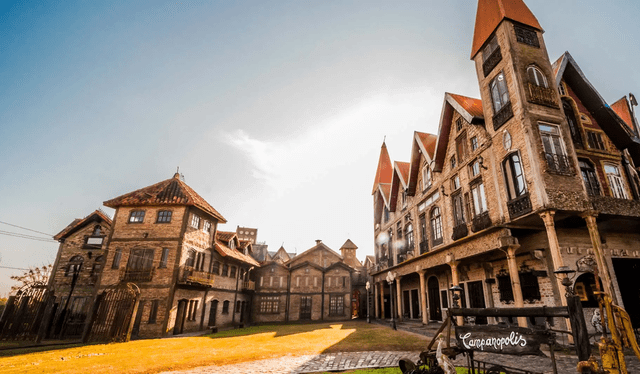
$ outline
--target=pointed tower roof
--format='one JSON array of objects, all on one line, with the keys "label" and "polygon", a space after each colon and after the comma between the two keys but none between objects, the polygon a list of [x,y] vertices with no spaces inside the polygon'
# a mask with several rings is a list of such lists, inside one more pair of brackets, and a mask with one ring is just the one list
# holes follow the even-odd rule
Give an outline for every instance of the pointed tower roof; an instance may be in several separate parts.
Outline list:
[{"label": "pointed tower roof", "polygon": [[342,245],[341,250],[342,248],[349,249],[358,249],[358,247],[349,239],[347,239],[345,243]]},{"label": "pointed tower roof", "polygon": [[380,153],[378,165],[375,177],[374,182],[372,193],[373,194],[375,193],[379,184],[391,183],[393,174],[393,168],[388,152],[385,142],[383,142]]},{"label": "pointed tower roof", "polygon": [[183,181],[180,179],[180,175],[177,172],[174,177],[152,185],[120,196],[104,202],[104,205],[111,208],[116,208],[120,206],[130,206],[179,205],[195,206],[204,211],[210,214],[222,223],[227,223],[226,219],[205,200]]},{"label": "pointed tower roof", "polygon": [[471,56],[472,59],[478,52],[504,18],[509,19],[542,31],[542,29],[536,18],[526,5],[523,0],[479,0],[478,5]]}]

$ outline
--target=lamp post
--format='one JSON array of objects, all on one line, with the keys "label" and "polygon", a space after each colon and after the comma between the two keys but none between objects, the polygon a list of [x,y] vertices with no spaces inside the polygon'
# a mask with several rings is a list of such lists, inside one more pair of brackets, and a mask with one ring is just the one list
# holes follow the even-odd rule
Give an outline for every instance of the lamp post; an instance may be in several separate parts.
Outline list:
[{"label": "lamp post", "polygon": [[367,323],[370,323],[370,288],[371,286],[369,281],[366,282],[367,300]]},{"label": "lamp post", "polygon": [[395,315],[393,290],[393,286],[395,278],[395,274],[391,273],[391,271],[389,271],[387,275],[386,279],[390,287],[391,309],[391,327],[395,330],[397,330],[396,322],[394,316]]},{"label": "lamp post", "polygon": [[[590,355],[590,347],[587,329],[583,316],[583,312],[580,297],[576,295],[573,285],[573,279],[577,272],[568,266],[562,266],[553,272],[555,276],[565,288],[565,293],[567,305],[567,309],[569,313],[569,322],[577,354],[580,361],[585,361],[589,359]],[[600,322],[604,324],[604,320]]]},{"label": "lamp post", "polygon": [[452,304],[454,308],[458,308],[461,306],[457,303],[460,299],[460,297],[459,292],[463,291],[462,287],[461,287],[458,285],[453,285],[449,290],[452,294],[452,298],[453,304]]},{"label": "lamp post", "polygon": [[572,281],[575,276],[576,271],[572,269],[568,266],[562,266],[555,270],[554,273],[557,279],[561,280],[562,285],[565,287],[566,297],[575,296],[575,292],[572,286],[573,282]]}]

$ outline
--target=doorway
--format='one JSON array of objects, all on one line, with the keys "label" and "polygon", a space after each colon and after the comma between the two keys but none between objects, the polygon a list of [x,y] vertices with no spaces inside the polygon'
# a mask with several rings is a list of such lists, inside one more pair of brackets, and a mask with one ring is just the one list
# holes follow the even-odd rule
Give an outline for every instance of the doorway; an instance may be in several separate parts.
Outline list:
[{"label": "doorway", "polygon": [[182,334],[184,328],[184,324],[186,315],[186,310],[188,302],[186,299],[181,299],[183,300],[179,300],[177,309],[175,326],[174,327],[174,335]]},{"label": "doorway", "polygon": [[218,300],[212,300],[211,303],[209,317],[208,323],[208,327],[215,327],[216,325],[216,321],[218,304]]},{"label": "doorway", "polygon": [[440,295],[439,284],[438,280],[435,276],[431,276],[428,281],[428,294],[430,318],[431,320],[440,321],[442,320],[442,314],[440,302]]},{"label": "doorway", "polygon": [[[468,282],[467,285],[469,298],[469,302],[470,308],[484,308],[486,307],[485,303],[484,292],[482,281],[474,281],[472,282]],[[487,317],[481,316],[475,316],[475,324],[487,324]]]},{"label": "doorway", "polygon": [[402,309],[403,314],[403,318],[407,318],[406,319],[410,318],[410,309],[411,311],[410,297],[409,290],[404,290],[402,295],[403,307],[403,311]]},{"label": "doorway", "polygon": [[300,305],[300,320],[311,320],[312,302],[312,296],[301,296]]},{"label": "doorway", "polygon": [[640,272],[640,259],[623,258],[612,258],[612,262],[623,303],[625,309],[629,315],[634,328],[640,328],[640,284],[637,280],[637,276]]},{"label": "doorway", "polygon": [[417,289],[413,289],[415,290],[411,290],[411,307],[412,305],[411,312],[411,318],[416,319],[418,319],[420,315],[419,298],[419,293]]}]

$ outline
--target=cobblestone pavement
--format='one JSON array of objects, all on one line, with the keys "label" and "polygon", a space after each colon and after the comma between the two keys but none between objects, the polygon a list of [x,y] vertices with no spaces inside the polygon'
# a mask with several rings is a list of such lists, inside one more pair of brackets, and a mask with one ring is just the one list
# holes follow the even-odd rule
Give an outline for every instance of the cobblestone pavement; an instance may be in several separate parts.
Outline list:
[{"label": "cobblestone pavement", "polygon": [[[201,367],[187,370],[167,372],[162,374],[225,374],[229,373],[266,374],[295,374],[350,370],[354,369],[390,367],[396,366],[401,358],[408,358],[415,362],[418,358],[419,352],[350,352],[328,354],[297,356],[288,355],[278,358],[248,362],[231,365]],[[547,374],[553,373],[551,362],[549,357],[527,356],[513,356],[484,353],[476,353],[475,359],[504,366],[530,370]],[[558,374],[575,374],[577,361],[575,356],[556,355]],[[627,367],[629,373],[640,373],[640,362],[635,357],[627,356]],[[454,361],[457,366],[465,366],[468,360],[461,355]]]}]

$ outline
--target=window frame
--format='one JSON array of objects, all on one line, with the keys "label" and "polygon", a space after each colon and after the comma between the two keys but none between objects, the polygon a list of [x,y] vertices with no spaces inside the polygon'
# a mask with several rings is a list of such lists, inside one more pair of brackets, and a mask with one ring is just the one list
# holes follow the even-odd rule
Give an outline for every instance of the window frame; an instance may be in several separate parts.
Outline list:
[{"label": "window frame", "polygon": [[[527,66],[527,77],[530,83],[535,86],[544,88],[548,88],[548,82],[546,76],[541,69],[534,65]],[[539,81],[541,77],[542,82]]]},{"label": "window frame", "polygon": [[494,115],[496,114],[510,103],[510,97],[507,83],[506,78],[504,71],[500,71],[489,83],[489,90],[491,95],[492,105],[494,111]]},{"label": "window frame", "polygon": [[578,162],[583,182],[585,186],[588,196],[602,196],[602,191],[601,184],[598,178],[598,174],[593,163],[588,159],[579,159]]},{"label": "window frame", "polygon": [[432,247],[443,243],[443,236],[442,217],[439,206],[435,206],[430,210],[429,218],[431,233]]},{"label": "window frame", "polygon": [[[508,201],[512,201],[527,194],[528,190],[521,157],[518,150],[507,155],[504,159],[502,163]],[[513,158],[518,158],[516,163]],[[515,188],[521,186],[521,188]]]},{"label": "window frame", "polygon": [[167,223],[171,223],[172,217],[172,211],[170,210],[159,210],[157,213],[156,223],[167,224]]},{"label": "window frame", "polygon": [[129,212],[129,217],[127,223],[132,224],[139,224],[144,223],[144,220],[146,212],[145,210],[136,209]]},{"label": "window frame", "polygon": [[201,217],[198,215],[194,213],[192,213],[191,216],[189,226],[195,229],[199,229],[200,227]]},{"label": "window frame", "polygon": [[[629,199],[626,189],[626,184],[618,166],[614,164],[608,163],[604,163],[604,172],[607,179],[609,190],[612,197],[620,199]],[[608,169],[614,169],[616,173],[612,173],[607,170]]]}]

